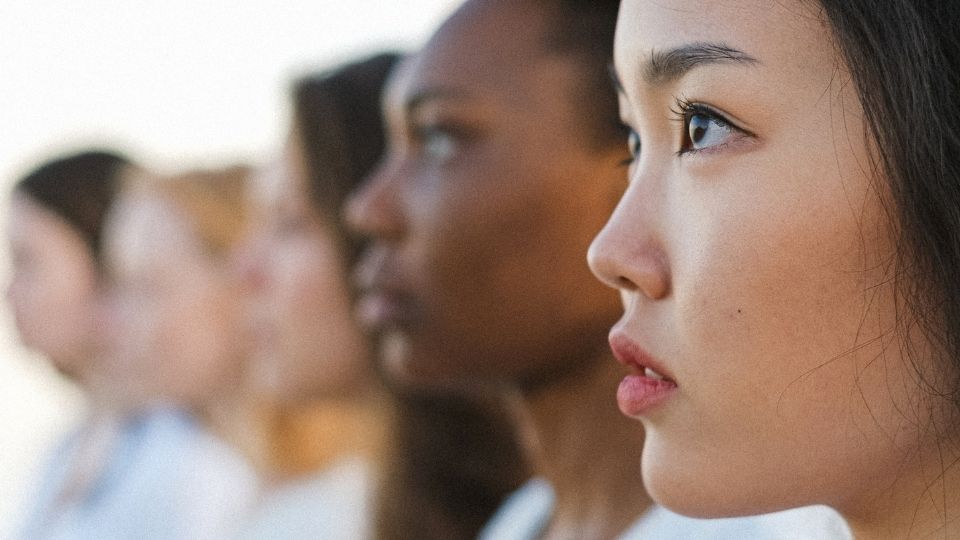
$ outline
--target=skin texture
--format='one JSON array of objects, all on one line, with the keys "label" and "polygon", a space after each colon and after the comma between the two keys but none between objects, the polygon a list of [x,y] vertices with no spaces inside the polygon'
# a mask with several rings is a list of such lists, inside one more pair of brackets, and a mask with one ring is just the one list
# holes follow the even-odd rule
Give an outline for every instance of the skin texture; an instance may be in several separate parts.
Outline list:
[{"label": "skin texture", "polygon": [[258,218],[238,260],[248,298],[248,323],[253,337],[250,382],[257,391],[279,401],[296,402],[311,398],[341,398],[353,396],[374,380],[366,338],[353,318],[347,271],[340,244],[328,221],[311,207],[306,190],[304,165],[299,139],[295,134],[289,139],[282,162],[255,178],[253,192]]},{"label": "skin texture", "polygon": [[469,1],[449,19],[420,54],[406,63],[392,80],[385,101],[390,150],[382,166],[347,206],[348,221],[373,240],[357,271],[363,294],[357,307],[361,319],[384,335],[382,353],[388,375],[428,387],[495,385],[515,390],[530,429],[532,461],[555,488],[557,505],[543,538],[614,538],[647,507],[650,501],[637,481],[642,434],[618,413],[608,392],[620,374],[606,349],[605,334],[620,308],[616,295],[593,280],[582,256],[624,187],[620,162],[627,156],[621,144],[597,145],[584,121],[588,119],[578,59],[546,52],[545,7],[537,2]]},{"label": "skin texture", "polygon": [[222,264],[205,249],[184,214],[168,201],[148,193],[132,191],[121,197],[107,223],[106,232],[107,258],[112,280],[104,321],[110,334],[110,363],[130,399],[137,402],[161,400],[198,408],[227,394],[238,382],[240,371],[237,367],[243,351],[237,340],[240,310],[238,291]]},{"label": "skin texture", "polygon": [[[697,516],[741,515],[816,503],[831,504],[847,517],[860,537],[906,538],[943,530],[945,509],[956,508],[953,494],[956,425],[945,413],[945,404],[920,387],[917,372],[930,376],[942,367],[932,361],[924,338],[910,331],[906,312],[897,313],[892,267],[896,224],[889,219],[885,181],[870,165],[870,139],[861,120],[862,110],[843,61],[836,56],[830,31],[806,2],[723,1],[715,2],[626,0],[622,5],[614,61],[622,87],[621,114],[642,144],[630,171],[628,191],[588,253],[591,267],[602,281],[621,290],[626,310],[611,336],[630,340],[648,353],[678,386],[671,398],[641,416],[647,435],[643,456],[643,478],[653,498],[676,511]],[[720,43],[747,53],[753,60],[701,64],[678,77],[649,77],[651,53],[698,42]],[[677,98],[710,106],[739,130],[711,124],[694,153],[685,123],[676,120]],[[917,351],[915,368],[902,352],[907,346]]]},{"label": "skin texture", "polygon": [[623,188],[616,165],[624,156],[621,148],[597,151],[589,146],[574,96],[578,90],[577,65],[572,58],[544,53],[542,11],[534,4],[494,5],[512,16],[495,16],[491,7],[497,2],[471,2],[457,13],[418,56],[408,62],[391,82],[385,104],[389,136],[388,157],[346,209],[349,220],[358,231],[374,236],[374,243],[359,266],[358,282],[365,291],[357,308],[361,320],[383,334],[382,350],[388,372],[397,377],[430,385],[468,381],[474,378],[535,384],[575,369],[602,349],[604,329],[616,316],[616,297],[593,282],[581,256]]},{"label": "skin texture", "polygon": [[7,232],[12,262],[12,275],[6,291],[6,298],[13,311],[18,331],[24,345],[47,356],[59,371],[80,382],[89,382],[94,363],[93,359],[99,347],[93,320],[97,301],[97,274],[92,255],[80,235],[58,216],[22,195],[14,194],[7,216]]}]

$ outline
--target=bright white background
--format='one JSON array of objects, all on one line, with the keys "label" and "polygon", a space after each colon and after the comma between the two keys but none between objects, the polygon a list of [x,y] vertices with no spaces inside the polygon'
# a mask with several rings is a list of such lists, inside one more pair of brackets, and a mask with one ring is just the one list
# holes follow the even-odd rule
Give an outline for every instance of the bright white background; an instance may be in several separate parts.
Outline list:
[{"label": "bright white background", "polygon": [[[255,162],[269,158],[278,147],[286,128],[287,86],[292,76],[386,47],[412,48],[419,45],[460,0],[350,1],[318,0],[82,0],[0,0],[0,201],[4,218],[9,188],[14,179],[51,153],[91,143],[114,144],[157,168],[223,164],[238,159]],[[42,359],[19,348],[6,305],[0,302],[0,538],[4,538],[22,503],[45,450],[84,412],[81,397],[47,368]],[[0,282],[5,285],[8,265],[5,241],[0,246]]]}]

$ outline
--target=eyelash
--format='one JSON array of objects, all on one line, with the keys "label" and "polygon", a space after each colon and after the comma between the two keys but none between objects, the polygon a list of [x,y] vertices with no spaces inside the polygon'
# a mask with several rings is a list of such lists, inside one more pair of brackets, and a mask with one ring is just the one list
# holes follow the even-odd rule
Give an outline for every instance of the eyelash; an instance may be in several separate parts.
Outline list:
[{"label": "eyelash", "polygon": [[710,107],[699,103],[692,102],[680,96],[675,98],[675,105],[670,109],[674,116],[674,120],[682,123],[682,135],[685,141],[677,152],[677,156],[682,156],[686,154],[694,154],[707,149],[684,148],[688,144],[689,128],[691,119],[695,116],[703,116],[715,122],[720,126],[725,127],[745,135],[753,135],[746,130],[737,126],[731,122],[722,114]]},{"label": "eyelash", "polygon": [[[447,151],[455,153],[461,146],[470,142],[474,136],[474,131],[455,122],[445,121],[438,121],[425,124],[413,125],[411,130],[413,139],[416,144],[422,151],[426,150],[434,138],[442,138],[448,141],[452,146]],[[444,159],[448,159],[452,156],[445,156]]]},{"label": "eyelash", "polygon": [[[712,108],[703,104],[692,102],[678,95],[675,99],[675,105],[670,109],[674,116],[672,120],[682,123],[682,133],[685,140],[676,154],[679,158],[687,154],[694,154],[706,149],[688,148],[686,140],[688,136],[690,122],[693,116],[705,116],[719,125],[748,136],[753,136],[753,134],[729,121],[725,116]],[[633,152],[634,141],[640,146],[638,133],[628,125],[622,124],[627,131],[628,138],[631,155],[619,164],[625,168],[633,164],[639,152]]]},{"label": "eyelash", "polygon": [[445,125],[439,124],[431,124],[427,125],[418,125],[413,128],[412,132],[416,141],[422,144],[425,141],[434,136],[442,135],[445,136],[450,136],[450,131]]},{"label": "eyelash", "polygon": [[639,137],[632,127],[621,121],[617,123],[617,128],[621,133],[621,137],[627,138],[628,142],[628,148],[629,156],[618,163],[618,167],[628,167],[636,160],[632,147],[635,139],[639,142]]}]

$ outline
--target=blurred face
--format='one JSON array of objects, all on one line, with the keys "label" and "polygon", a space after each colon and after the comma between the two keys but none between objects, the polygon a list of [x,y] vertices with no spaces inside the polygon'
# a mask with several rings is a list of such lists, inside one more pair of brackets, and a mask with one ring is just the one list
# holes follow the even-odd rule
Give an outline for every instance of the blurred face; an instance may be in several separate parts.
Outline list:
[{"label": "blurred face", "polygon": [[[643,461],[644,481],[654,498],[677,511],[702,516],[752,513],[817,502],[852,511],[862,510],[898,480],[894,472],[910,476],[926,448],[937,448],[937,437],[951,437],[937,403],[919,388],[916,372],[902,350],[913,347],[921,370],[930,375],[928,344],[898,326],[892,276],[894,227],[884,209],[888,195],[884,180],[871,172],[868,140],[858,97],[842,60],[836,56],[829,28],[807,2],[629,0],[622,3],[614,62],[622,84],[621,114],[634,133],[631,142],[635,154],[627,192],[589,252],[593,272],[624,295],[626,311],[609,338],[614,350],[631,373],[618,389],[622,412],[641,420],[647,430]],[[925,472],[940,474],[939,464]]]},{"label": "blurred face", "polygon": [[578,102],[580,76],[576,59],[547,52],[543,11],[535,3],[470,2],[450,20],[428,46],[394,78],[385,101],[390,152],[382,165],[348,207],[348,218],[358,230],[374,238],[357,272],[364,293],[357,309],[362,321],[382,334],[382,353],[390,374],[424,383],[501,380],[533,384],[559,374],[603,353],[605,328],[616,317],[616,296],[592,281],[582,255],[623,189],[623,172],[616,165],[626,157],[621,147],[598,151],[591,146],[583,108],[592,104]]},{"label": "blurred face", "polygon": [[110,361],[125,392],[129,392],[134,400],[160,399],[186,405],[201,405],[236,384],[239,376],[238,307],[237,292],[225,276],[223,266],[206,251],[185,217],[174,205],[154,195],[133,193],[121,198],[107,226],[107,255],[113,281],[106,321],[112,339]]},{"label": "blurred face", "polygon": [[13,311],[20,336],[25,345],[49,357],[60,371],[71,377],[82,380],[89,375],[93,358],[97,351],[95,329],[93,318],[97,297],[97,273],[90,249],[77,232],[66,222],[54,213],[31,201],[27,196],[15,194],[8,212],[7,232],[12,264],[12,276],[7,291],[7,299]]},{"label": "blurred face", "polygon": [[255,196],[259,219],[239,261],[249,299],[247,316],[253,341],[253,355],[251,363],[251,384],[261,391],[276,398],[288,400],[355,395],[358,389],[372,380],[366,338],[354,320],[343,254],[334,229],[312,207],[308,195],[305,166],[298,137],[293,136],[288,143],[283,161],[255,179]]}]

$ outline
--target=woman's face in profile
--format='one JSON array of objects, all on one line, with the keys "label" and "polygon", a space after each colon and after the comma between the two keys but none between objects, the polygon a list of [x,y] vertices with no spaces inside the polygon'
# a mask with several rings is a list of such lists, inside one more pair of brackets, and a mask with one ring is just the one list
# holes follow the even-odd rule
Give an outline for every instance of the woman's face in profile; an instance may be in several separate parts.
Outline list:
[{"label": "woman's face in profile", "polygon": [[7,233],[11,256],[11,276],[6,293],[21,339],[25,345],[49,357],[57,369],[69,376],[82,381],[88,376],[98,349],[95,325],[91,324],[97,300],[97,273],[90,249],[80,236],[66,221],[23,195],[15,194],[7,214]]},{"label": "woman's face in profile", "polygon": [[201,242],[186,214],[168,200],[153,194],[133,192],[121,196],[107,224],[107,261],[111,279],[104,319],[110,338],[109,363],[126,399],[136,402],[160,399],[188,406],[202,404],[235,386],[241,367],[240,359],[237,292],[224,268]]},{"label": "woman's face in profile", "polygon": [[[643,421],[647,433],[643,461],[645,483],[655,499],[676,511],[701,516],[753,513],[820,502],[850,509],[869,503],[857,497],[882,492],[899,466],[919,448],[936,448],[926,427],[932,407],[903,351],[906,339],[897,319],[893,284],[894,229],[886,210],[887,185],[872,169],[858,95],[825,23],[811,2],[728,1],[724,2],[626,0],[622,5],[615,51],[615,66],[621,85],[621,115],[634,132],[628,191],[591,248],[589,260],[596,275],[623,293],[627,310],[611,334],[612,347],[634,375],[625,379],[617,395],[622,411]],[[908,336],[924,370],[925,343],[916,336]]]},{"label": "woman's face in profile", "polygon": [[295,135],[288,140],[283,159],[254,177],[252,190],[256,216],[252,231],[237,261],[248,295],[246,319],[252,342],[250,382],[258,391],[278,399],[290,401],[355,395],[373,380],[367,340],[353,319],[345,256],[334,228],[312,207],[308,192],[306,167],[299,137]]},{"label": "woman's face in profile", "polygon": [[583,97],[580,57],[549,52],[543,11],[529,3],[475,2],[458,13],[417,57],[407,62],[390,84],[385,101],[390,150],[382,165],[348,207],[352,225],[374,238],[357,272],[365,293],[357,304],[361,320],[384,335],[381,350],[389,374],[425,385],[510,381],[527,385],[543,384],[605,354],[605,335],[618,310],[616,297],[593,280],[582,256],[624,186],[618,164],[626,157],[621,146],[596,149],[588,139],[590,115],[580,108],[593,105]]}]

